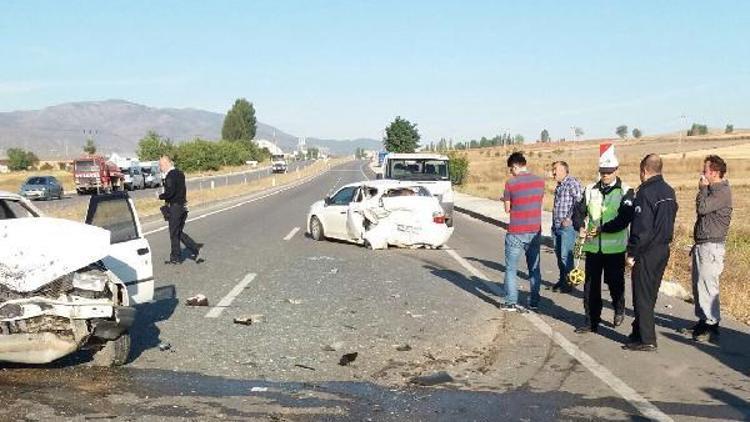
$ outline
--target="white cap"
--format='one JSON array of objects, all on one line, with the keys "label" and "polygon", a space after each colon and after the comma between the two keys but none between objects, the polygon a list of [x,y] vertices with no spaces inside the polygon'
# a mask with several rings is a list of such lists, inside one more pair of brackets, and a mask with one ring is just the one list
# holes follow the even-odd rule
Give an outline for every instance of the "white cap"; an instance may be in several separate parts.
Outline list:
[{"label": "white cap", "polygon": [[615,146],[611,143],[604,143],[600,145],[599,152],[600,150],[599,167],[600,171],[612,171],[616,170],[619,166],[619,162],[615,154]]}]

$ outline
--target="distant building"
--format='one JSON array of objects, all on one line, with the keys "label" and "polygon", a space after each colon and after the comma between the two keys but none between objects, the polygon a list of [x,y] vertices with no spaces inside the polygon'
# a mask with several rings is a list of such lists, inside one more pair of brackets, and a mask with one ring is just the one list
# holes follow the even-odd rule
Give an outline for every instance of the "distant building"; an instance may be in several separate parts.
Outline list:
[{"label": "distant building", "polygon": [[258,146],[260,148],[267,148],[272,155],[283,155],[284,153],[282,149],[272,142],[264,139],[255,139],[254,141]]},{"label": "distant building", "polygon": [[10,172],[9,165],[8,167],[9,161],[10,160],[4,159],[0,159],[0,173],[6,173]]}]

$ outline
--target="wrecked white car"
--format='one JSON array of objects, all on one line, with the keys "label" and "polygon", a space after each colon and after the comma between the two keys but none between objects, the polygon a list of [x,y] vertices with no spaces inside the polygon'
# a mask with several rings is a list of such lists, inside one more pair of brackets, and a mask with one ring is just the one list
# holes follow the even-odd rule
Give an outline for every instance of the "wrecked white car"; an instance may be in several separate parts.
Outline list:
[{"label": "wrecked white car", "polygon": [[310,209],[307,220],[307,231],[314,240],[330,238],[361,244],[373,249],[384,249],[389,246],[438,248],[447,242],[454,230],[446,224],[446,217],[437,198],[431,195],[429,191],[420,185],[411,185],[389,180],[376,180],[350,184],[342,187],[333,194],[313,204]]},{"label": "wrecked white car", "polygon": [[94,350],[93,364],[104,366],[123,365],[127,360],[130,349],[129,330],[135,318],[135,304],[150,302],[153,298],[154,284],[150,248],[147,240],[143,237],[135,208],[126,193],[91,197],[85,224],[67,220],[45,217],[26,200],[15,194],[0,192],[0,361],[39,364],[48,363],[82,349]]}]

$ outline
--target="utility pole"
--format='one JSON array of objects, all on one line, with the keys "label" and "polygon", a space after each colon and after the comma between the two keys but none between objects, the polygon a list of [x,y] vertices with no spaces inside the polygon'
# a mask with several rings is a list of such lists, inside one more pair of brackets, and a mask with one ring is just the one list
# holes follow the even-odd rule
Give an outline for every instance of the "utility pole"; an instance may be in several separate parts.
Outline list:
[{"label": "utility pole", "polygon": [[686,118],[685,114],[682,114],[680,117],[681,129],[680,127],[679,134],[679,143],[680,147],[682,145],[683,137],[683,130],[685,130],[686,125],[685,120],[686,122]]}]

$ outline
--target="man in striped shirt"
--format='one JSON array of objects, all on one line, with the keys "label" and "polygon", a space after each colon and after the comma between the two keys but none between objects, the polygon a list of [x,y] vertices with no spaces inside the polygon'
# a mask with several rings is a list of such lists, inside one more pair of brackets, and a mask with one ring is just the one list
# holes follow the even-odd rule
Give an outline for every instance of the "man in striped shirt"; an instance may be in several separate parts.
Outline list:
[{"label": "man in striped shirt", "polygon": [[505,209],[510,215],[510,223],[505,239],[505,300],[500,309],[511,311],[518,310],[517,263],[518,259],[521,254],[525,255],[530,278],[530,295],[527,305],[530,310],[537,310],[540,298],[540,286],[541,282],[540,259],[542,201],[544,192],[544,180],[528,171],[526,167],[527,161],[521,152],[515,152],[508,157],[507,164],[512,177],[506,182],[503,197]]}]

